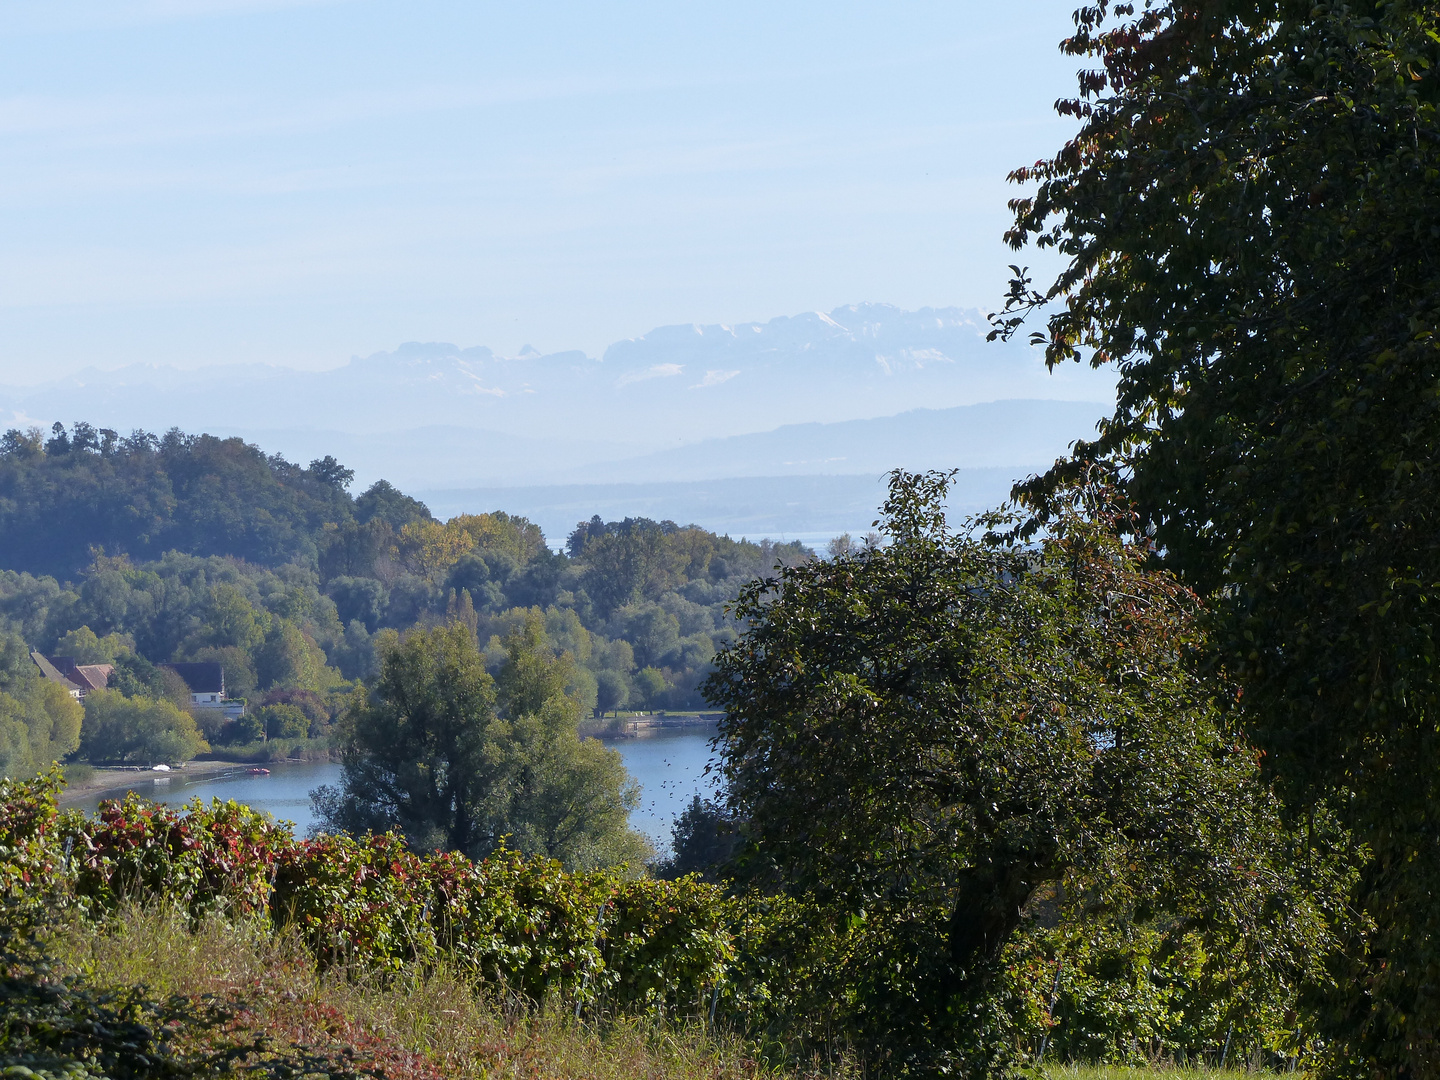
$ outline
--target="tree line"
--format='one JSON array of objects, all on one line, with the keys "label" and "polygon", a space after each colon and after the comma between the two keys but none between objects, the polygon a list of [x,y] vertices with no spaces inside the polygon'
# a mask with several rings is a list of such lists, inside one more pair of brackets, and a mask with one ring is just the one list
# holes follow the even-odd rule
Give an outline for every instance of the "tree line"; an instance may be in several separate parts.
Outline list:
[{"label": "tree line", "polygon": [[66,632],[87,625],[99,638],[119,632],[150,660],[222,659],[239,696],[281,685],[321,692],[338,682],[375,675],[374,635],[444,617],[455,608],[473,611],[483,643],[505,634],[507,611],[541,608],[595,680],[581,694],[591,708],[694,708],[703,704],[697,688],[716,649],[734,636],[723,609],[744,581],[812,556],[801,544],[737,541],[701,529],[645,519],[583,523],[569,538],[565,552],[552,554],[535,524],[499,511],[437,522],[424,505],[381,480],[355,498],[346,490],[354,474],[327,456],[302,468],[236,439],[137,432],[123,439],[80,422],[45,439],[37,432],[10,431],[0,441],[0,618],[34,645],[48,650]]}]

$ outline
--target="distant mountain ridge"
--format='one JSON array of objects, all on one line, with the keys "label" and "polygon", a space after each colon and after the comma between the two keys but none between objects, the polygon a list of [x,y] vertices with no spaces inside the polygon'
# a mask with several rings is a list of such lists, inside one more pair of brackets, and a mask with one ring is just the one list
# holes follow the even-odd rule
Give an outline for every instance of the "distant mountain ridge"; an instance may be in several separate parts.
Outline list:
[{"label": "distant mountain ridge", "polygon": [[1025,399],[997,401],[943,409],[916,409],[888,417],[820,424],[784,425],[772,431],[713,439],[639,457],[565,470],[565,481],[646,483],[789,475],[881,474],[900,467],[915,471],[961,467],[968,469],[1014,468],[1025,471],[1043,468],[1065,453],[1076,439],[1092,437],[1106,408],[1098,403]]},{"label": "distant mountain ridge", "polygon": [[861,304],[749,324],[667,326],[610,346],[599,360],[574,351],[503,356],[488,348],[412,342],[321,372],[306,372],[255,364],[183,371],[140,364],[108,373],[92,370],[34,387],[0,387],[0,425],[82,419],[107,427],[248,432],[324,430],[370,435],[438,425],[589,446],[579,460],[596,462],[706,439],[767,431],[785,424],[839,422],[1016,397],[1103,401],[1109,394],[1105,377],[1076,368],[1049,375],[1035,352],[1022,344],[985,343],[986,322],[978,311],[946,308],[906,311],[883,304]]},{"label": "distant mountain ridge", "polygon": [[[699,525],[735,538],[793,540],[822,548],[828,539],[844,531],[860,537],[870,529],[887,494],[884,478],[878,475],[791,475],[702,481],[421,490],[414,493],[440,518],[501,507],[537,523],[556,548],[577,524],[596,514],[609,521],[637,515]],[[998,506],[1005,502],[1018,475],[1014,469],[963,469],[956,478],[946,508],[959,518]]]},{"label": "distant mountain ridge", "polygon": [[1091,436],[1106,407],[1091,402],[1032,400],[998,401],[938,410],[921,408],[889,417],[821,424],[784,425],[772,431],[692,442],[662,451],[637,454],[634,446],[553,436],[542,438],[445,425],[363,434],[329,430],[211,428],[213,435],[240,435],[296,462],[306,462],[331,454],[355,471],[361,485],[383,477],[404,488],[520,486],[567,484],[659,483],[784,475],[878,475],[900,466],[911,470],[1007,467],[1024,474],[1042,468],[1064,453],[1075,439]]}]

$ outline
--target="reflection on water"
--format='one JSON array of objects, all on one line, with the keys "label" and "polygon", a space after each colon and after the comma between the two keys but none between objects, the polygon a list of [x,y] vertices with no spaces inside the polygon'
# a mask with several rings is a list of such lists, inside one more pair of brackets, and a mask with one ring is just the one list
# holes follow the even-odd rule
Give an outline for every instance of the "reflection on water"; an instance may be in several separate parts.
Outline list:
[{"label": "reflection on water", "polygon": [[[339,784],[341,766],[335,762],[269,763],[270,776],[252,776],[245,771],[251,766],[237,765],[233,771],[188,779],[181,771],[162,776],[149,773],[133,773],[128,786],[96,794],[74,804],[76,808],[92,814],[102,799],[123,798],[127,791],[177,807],[197,797],[208,803],[211,798],[240,802],[294,824],[296,834],[303,836],[314,820],[308,793],[322,784]],[[647,835],[662,854],[669,850],[672,823],[696,793],[711,797],[716,791],[714,779],[702,775],[713,754],[709,744],[717,729],[707,726],[650,729],[637,736],[606,741],[606,745],[616,749],[642,790],[640,803],[630,816],[632,825]]]}]

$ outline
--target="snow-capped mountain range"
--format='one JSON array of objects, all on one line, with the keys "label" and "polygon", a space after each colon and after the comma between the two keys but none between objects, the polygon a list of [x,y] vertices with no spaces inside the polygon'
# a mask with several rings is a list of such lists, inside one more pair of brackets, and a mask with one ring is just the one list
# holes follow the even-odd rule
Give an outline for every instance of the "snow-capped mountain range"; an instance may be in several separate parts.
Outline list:
[{"label": "snow-capped mountain range", "polygon": [[[330,452],[356,467],[362,481],[381,475],[408,484],[500,484],[859,472],[914,458],[947,460],[946,419],[933,417],[854,425],[915,410],[945,410],[970,406],[953,442],[954,465],[1043,465],[1074,438],[1088,435],[1111,393],[1107,376],[1079,368],[1049,374],[1035,351],[1022,344],[985,343],[986,321],[980,312],[955,308],[909,310],[865,304],[747,324],[666,326],[612,345],[597,359],[575,350],[544,355],[527,347],[514,356],[442,343],[409,343],[316,373],[256,364],[177,369],[142,364],[111,371],[92,370],[36,386],[0,388],[0,427],[79,420],[125,432],[136,427],[236,434],[299,460]],[[984,420],[982,402],[1026,398],[1025,407]]]}]

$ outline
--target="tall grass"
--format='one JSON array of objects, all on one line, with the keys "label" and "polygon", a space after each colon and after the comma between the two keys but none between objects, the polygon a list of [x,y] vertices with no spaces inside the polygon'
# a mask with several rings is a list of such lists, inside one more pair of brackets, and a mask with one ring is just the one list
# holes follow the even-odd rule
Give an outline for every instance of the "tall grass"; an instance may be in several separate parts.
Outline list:
[{"label": "tall grass", "polygon": [[535,1009],[466,982],[443,968],[382,978],[317,969],[297,936],[273,933],[263,922],[232,925],[216,918],[191,928],[179,912],[131,907],[123,910],[103,934],[78,930],[60,933],[53,946],[61,971],[82,976],[96,986],[111,989],[142,987],[155,997],[212,995],[242,1005],[241,1025],[289,1045],[337,1052],[355,1044],[384,1064],[389,1076],[572,1078],[603,1080],[744,1080],[761,1077],[827,1077],[844,1080],[856,1073],[847,1066],[778,1072],[750,1054],[740,1041],[699,1022],[674,1022],[655,1017],[627,1017],[583,1022],[561,1008]]},{"label": "tall grass", "polygon": [[[754,1056],[741,1041],[700,1022],[629,1016],[583,1021],[559,1007],[537,1009],[485,987],[477,987],[443,967],[383,977],[317,968],[298,935],[274,932],[264,920],[230,923],[216,917],[192,926],[183,913],[161,906],[123,908],[101,934],[88,927],[58,931],[51,945],[61,974],[74,974],[103,989],[142,988],[153,998],[214,996],[238,1006],[239,1030],[266,1034],[276,1045],[336,1054],[358,1049],[360,1059],[378,1062],[390,1077],[482,1079],[486,1078],[606,1080],[821,1080],[859,1080],[860,1071],[848,1062],[781,1071]],[[1047,1080],[1254,1080],[1254,1072],[1176,1067],[1136,1068],[1055,1064],[1039,1070]]]},{"label": "tall grass", "polygon": [[[1115,1066],[1065,1065],[1045,1066],[1043,1073],[1047,1080],[1255,1080],[1260,1074],[1230,1069],[1220,1070],[1198,1067],[1156,1067],[1140,1068]],[[1305,1074],[1297,1073],[1292,1075],[1303,1079]]]}]

